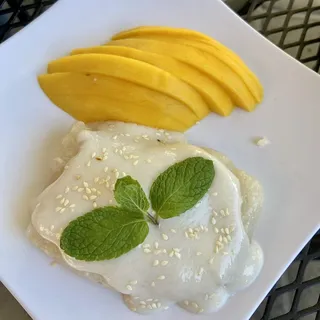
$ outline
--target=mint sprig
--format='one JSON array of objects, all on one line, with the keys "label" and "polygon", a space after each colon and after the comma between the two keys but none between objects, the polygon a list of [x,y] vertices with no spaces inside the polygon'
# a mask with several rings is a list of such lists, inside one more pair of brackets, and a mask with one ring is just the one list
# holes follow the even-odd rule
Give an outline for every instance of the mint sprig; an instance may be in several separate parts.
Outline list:
[{"label": "mint sprig", "polygon": [[132,212],[116,207],[109,206],[98,208],[70,222],[63,232],[61,237],[60,246],[65,253],[79,260],[92,261],[98,261],[116,258],[130,251],[144,241],[147,236],[149,231],[149,227],[141,212],[133,211]]},{"label": "mint sprig", "polygon": [[205,194],[211,185],[215,174],[214,170],[213,161],[200,157],[193,157],[177,163],[171,166],[165,171],[159,175],[152,185],[150,192],[150,198],[153,210],[155,211],[157,215],[164,219],[172,218],[179,215],[192,208]]},{"label": "mint sprig", "polygon": [[129,176],[117,180],[115,187],[114,196],[120,207],[107,206],[95,209],[70,222],[61,235],[60,247],[66,254],[79,260],[92,261],[98,261],[116,258],[132,250],[144,241],[149,231],[147,220],[157,225],[159,217],[166,219],[177,216],[192,208],[205,194],[211,185],[215,174],[213,162],[201,157],[194,157],[186,159],[171,166],[157,177],[150,189],[150,197],[152,208],[155,212],[156,217],[148,212],[150,205],[146,195],[138,181]]}]

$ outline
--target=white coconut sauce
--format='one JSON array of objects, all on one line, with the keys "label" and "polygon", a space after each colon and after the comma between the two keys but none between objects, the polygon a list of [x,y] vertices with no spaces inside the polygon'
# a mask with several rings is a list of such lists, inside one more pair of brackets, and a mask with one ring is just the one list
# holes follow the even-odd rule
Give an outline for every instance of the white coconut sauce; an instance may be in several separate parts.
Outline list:
[{"label": "white coconut sauce", "polygon": [[[146,313],[168,308],[175,303],[193,313],[205,313],[215,311],[224,305],[230,296],[251,284],[260,272],[263,262],[262,252],[258,244],[251,241],[251,235],[262,204],[262,189],[257,181],[242,171],[237,170],[225,157],[215,151],[201,148],[187,144],[183,135],[130,124],[113,122],[96,125],[90,129],[81,126],[74,130],[72,137],[77,136],[71,147],[78,146],[60,177],[40,195],[32,216],[32,222],[29,230],[31,239],[43,250],[57,259],[61,257],[69,267],[123,294],[125,303],[131,310],[141,313]],[[97,207],[116,204],[113,194],[114,184],[118,178],[128,175],[139,181],[147,196],[153,181],[158,175],[174,163],[195,156],[200,156],[214,161],[215,177],[212,185],[202,200],[193,208],[177,217],[161,221],[159,226],[149,225],[150,231],[143,244],[117,259],[93,262],[79,261],[64,254],[59,248],[59,240],[62,232],[69,222]]]}]

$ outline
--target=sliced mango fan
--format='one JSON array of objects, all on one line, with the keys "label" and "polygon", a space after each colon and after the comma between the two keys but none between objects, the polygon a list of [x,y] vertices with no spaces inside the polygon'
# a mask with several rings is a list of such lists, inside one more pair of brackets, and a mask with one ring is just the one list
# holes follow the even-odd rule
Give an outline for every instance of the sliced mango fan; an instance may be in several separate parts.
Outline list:
[{"label": "sliced mango fan", "polygon": [[113,36],[110,42],[100,46],[76,49],[68,56],[52,61],[48,64],[48,73],[38,77],[39,84],[44,92],[53,103],[79,121],[88,122],[115,120],[135,123],[152,127],[183,132],[208,115],[210,111],[222,116],[230,116],[235,106],[250,112],[263,100],[263,88],[257,77],[235,53],[219,42],[199,32],[186,29],[156,26],[143,26],[121,32]]}]

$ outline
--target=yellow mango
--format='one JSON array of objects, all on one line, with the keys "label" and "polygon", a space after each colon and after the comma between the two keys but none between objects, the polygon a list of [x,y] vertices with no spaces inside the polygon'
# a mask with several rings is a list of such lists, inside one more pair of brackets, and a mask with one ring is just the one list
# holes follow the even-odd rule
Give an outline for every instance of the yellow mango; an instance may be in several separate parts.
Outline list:
[{"label": "yellow mango", "polygon": [[93,53],[117,55],[141,61],[148,63],[168,72],[184,81],[199,92],[207,103],[210,109],[220,115],[225,116],[229,115],[233,109],[233,104],[227,92],[215,81],[211,79],[197,69],[185,63],[164,55],[143,51],[129,47],[113,46],[99,46],[95,47],[76,49],[71,52],[72,55],[79,54]]},{"label": "yellow mango", "polygon": [[209,112],[209,108],[199,93],[187,84],[169,73],[156,67],[146,63],[132,59],[113,55],[101,54],[84,54],[80,55],[75,55],[61,58],[57,60],[50,62],[48,66],[48,73],[63,72],[95,73],[110,76],[128,81],[167,95],[183,104],[188,108],[200,119],[206,116]]},{"label": "yellow mango", "polygon": [[98,74],[89,74],[73,73],[58,73],[41,75],[37,78],[42,89],[53,103],[79,121],[89,122],[115,120],[127,122],[131,122],[143,125],[177,131],[184,131],[194,125],[197,120],[196,116],[182,103],[164,94],[124,80]]},{"label": "yellow mango", "polygon": [[251,70],[247,66],[240,57],[227,47],[214,39],[206,35],[196,31],[187,29],[155,26],[142,26],[118,33],[111,38],[114,40],[132,38],[141,38],[171,42],[189,45],[207,52],[213,55],[234,70],[240,76],[255,99],[258,104],[263,100],[263,88],[259,80]]},{"label": "yellow mango", "polygon": [[141,50],[164,55],[167,55],[185,63],[189,64],[215,81],[227,91],[236,106],[240,107],[248,111],[252,111],[256,106],[256,101],[240,77],[231,69],[211,54],[190,46],[180,44],[147,39],[132,38],[134,39],[127,39],[111,41],[105,45],[118,46],[126,46]]}]

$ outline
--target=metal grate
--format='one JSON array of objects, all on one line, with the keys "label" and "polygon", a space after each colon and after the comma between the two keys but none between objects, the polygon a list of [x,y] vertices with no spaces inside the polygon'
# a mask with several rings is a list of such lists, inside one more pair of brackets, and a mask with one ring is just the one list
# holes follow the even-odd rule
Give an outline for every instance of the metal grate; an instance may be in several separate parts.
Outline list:
[{"label": "metal grate", "polygon": [[[251,0],[238,12],[244,19],[269,39],[288,53],[320,74],[320,2],[316,0]],[[320,232],[318,232],[302,251],[269,293],[252,318],[252,320],[320,320]],[[37,17],[57,0],[0,0],[0,42],[7,39]]]}]

